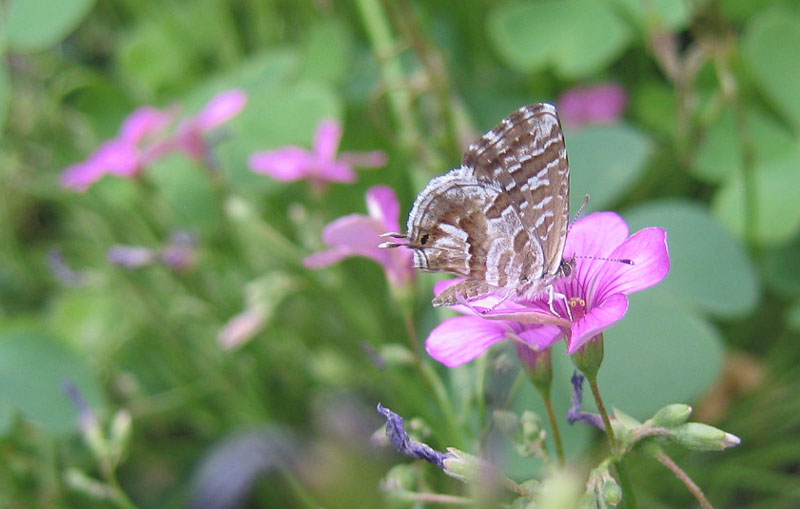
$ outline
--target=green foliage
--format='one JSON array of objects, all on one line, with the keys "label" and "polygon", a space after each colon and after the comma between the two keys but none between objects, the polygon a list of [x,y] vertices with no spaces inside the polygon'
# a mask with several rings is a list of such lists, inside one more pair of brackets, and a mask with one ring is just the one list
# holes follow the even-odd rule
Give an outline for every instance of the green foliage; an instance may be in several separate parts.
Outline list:
[{"label": "green foliage", "polygon": [[30,52],[44,50],[56,44],[76,28],[93,6],[94,0],[12,0],[7,8],[3,23],[5,42],[9,50],[16,52]]},{"label": "green foliage", "polygon": [[[237,480],[256,479],[251,503],[262,507],[428,506],[420,500],[430,492],[530,506],[526,488],[552,501],[586,491],[584,501],[625,504],[627,490],[592,427],[581,422],[568,426],[574,365],[562,344],[555,345],[551,394],[570,474],[552,475],[555,462],[553,430],[540,394],[520,375],[516,352],[508,341],[485,356],[453,370],[432,362],[423,347],[426,334],[451,314],[429,306],[435,275],[421,275],[414,286],[392,288],[377,264],[359,257],[316,271],[303,266],[305,256],[328,248],[322,238],[325,224],[350,214],[366,214],[364,192],[373,185],[389,185],[399,193],[401,226],[421,185],[458,164],[461,149],[522,103],[556,102],[566,89],[605,82],[620,84],[629,96],[623,117],[609,123],[564,127],[571,168],[572,214],[589,193],[590,211],[620,209],[633,232],[654,225],[667,229],[672,270],[663,284],[631,296],[626,317],[606,332],[598,385],[617,428],[641,507],[687,507],[697,504],[652,456],[682,444],[709,449],[703,434],[722,432],[684,423],[692,409],[718,415],[713,424],[742,437],[742,446],[711,459],[710,454],[675,455],[717,506],[797,507],[797,369],[800,360],[800,11],[792,0],[689,2],[684,0],[541,0],[472,3],[359,0],[355,2],[11,0],[0,7],[0,503],[22,507],[185,506],[210,446],[255,428],[268,428],[270,464],[281,464],[285,475],[260,470],[239,453]],[[147,166],[134,180],[110,175],[80,194],[59,185],[60,172],[119,134],[122,121],[144,104],[172,110],[180,130],[220,91],[241,88],[247,95],[246,108],[223,126],[203,135],[207,159],[175,151]],[[416,462],[376,454],[367,444],[378,425],[373,407],[379,400],[413,421],[420,439],[443,451],[453,446],[469,461],[488,452],[511,480],[520,482],[514,494],[483,493]],[[310,151],[322,119],[336,119],[344,128],[340,152],[384,150],[389,164],[377,170],[357,170],[357,182],[312,189],[308,182],[281,182],[251,170],[251,154],[293,146]],[[781,372],[753,389],[745,369],[725,359],[732,345],[753,353],[759,372]],[[62,389],[71,380],[98,416],[98,432],[79,428],[75,405]],[[151,263],[136,269],[109,262],[109,247],[137,247],[152,253]],[[170,266],[167,255],[176,232],[192,234],[197,242],[184,266]],[[114,429],[132,426],[131,443],[114,445]],[[237,347],[225,349],[221,335],[236,325]],[[671,433],[645,439],[636,433],[668,427]],[[584,386],[583,411],[596,412]]]},{"label": "green foliage", "polygon": [[65,434],[74,430],[78,417],[76,408],[64,390],[64,383],[69,381],[75,384],[95,411],[100,411],[103,406],[102,390],[90,366],[84,360],[51,336],[35,332],[5,332],[0,338],[0,408],[14,408],[24,416],[39,425],[50,434]]}]

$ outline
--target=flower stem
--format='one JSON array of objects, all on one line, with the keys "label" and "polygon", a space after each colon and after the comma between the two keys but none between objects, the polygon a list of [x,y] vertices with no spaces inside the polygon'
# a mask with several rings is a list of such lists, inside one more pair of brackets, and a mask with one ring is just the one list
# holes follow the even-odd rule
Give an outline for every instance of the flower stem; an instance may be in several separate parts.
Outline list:
[{"label": "flower stem", "polygon": [[606,435],[608,439],[612,455],[618,456],[619,450],[619,445],[617,441],[607,412],[602,399],[597,383],[596,377],[587,377],[588,381],[596,404],[602,419],[604,426]]},{"label": "flower stem", "polygon": [[565,463],[565,459],[562,438],[550,396],[549,394],[541,393],[544,402],[550,425],[553,433],[553,437],[559,462],[559,466],[563,467]]},{"label": "flower stem", "polygon": [[450,401],[444,384],[436,371],[431,364],[423,359],[419,359],[419,368],[422,374],[430,386],[448,423],[451,430],[450,440],[457,441],[460,446],[465,443],[460,427],[459,427],[455,412]]},{"label": "flower stem", "polygon": [[697,500],[703,509],[715,509],[699,487],[667,454],[660,450],[655,456],[657,460],[674,473],[678,479],[682,481],[687,488]]},{"label": "flower stem", "polygon": [[602,419],[607,437],[610,445],[611,452],[615,459],[613,463],[620,485],[623,491],[623,507],[630,509],[636,509],[637,506],[631,483],[621,457],[619,444],[616,438],[606,409],[599,390],[595,373],[594,377],[586,375],[596,404]]}]

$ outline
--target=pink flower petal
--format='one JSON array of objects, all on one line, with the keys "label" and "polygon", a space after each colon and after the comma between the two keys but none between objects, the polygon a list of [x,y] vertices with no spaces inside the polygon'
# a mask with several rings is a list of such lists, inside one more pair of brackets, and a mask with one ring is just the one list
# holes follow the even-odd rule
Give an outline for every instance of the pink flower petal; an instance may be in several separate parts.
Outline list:
[{"label": "pink flower petal", "polygon": [[619,293],[610,296],[604,301],[596,305],[582,318],[572,323],[571,337],[569,341],[568,354],[573,354],[596,335],[605,330],[618,321],[625,315],[628,305],[628,298],[624,295]]},{"label": "pink flower petal", "polygon": [[308,268],[315,269],[326,267],[334,264],[348,257],[353,256],[353,252],[347,249],[337,246],[337,247],[316,253],[315,253],[303,259],[303,265]]},{"label": "pink flower petal", "polygon": [[564,334],[562,329],[558,327],[547,325],[549,326],[533,327],[529,327],[516,335],[533,347],[540,349],[544,349],[550,347],[564,337]]},{"label": "pink flower petal", "polygon": [[357,214],[352,214],[340,218],[327,225],[323,232],[323,239],[327,244],[334,245],[345,245],[351,248],[358,249],[377,249],[379,244],[386,240],[378,236],[384,232],[383,225],[377,219]]},{"label": "pink flower petal", "polygon": [[167,127],[172,120],[173,114],[168,111],[162,111],[152,107],[146,106],[136,110],[125,119],[120,131],[120,139],[132,144],[137,144],[147,137],[155,135]]},{"label": "pink flower petal", "polygon": [[373,168],[383,167],[387,164],[388,158],[385,152],[377,150],[376,151],[362,152],[341,152],[338,157],[338,160],[352,167]]},{"label": "pink flower petal", "polygon": [[219,333],[217,339],[220,346],[224,349],[229,349],[240,346],[247,342],[260,332],[263,328],[265,323],[265,316],[262,311],[255,309],[249,309],[230,319]]},{"label": "pink flower petal", "polygon": [[213,97],[202,111],[196,116],[192,120],[193,127],[201,132],[205,132],[220,126],[227,122],[242,111],[247,101],[247,95],[242,89],[231,89],[220,93]]},{"label": "pink flower petal", "polygon": [[321,160],[330,162],[334,161],[342,134],[342,127],[338,122],[328,119],[320,123],[315,134],[314,147],[314,151]]},{"label": "pink flower petal", "polygon": [[633,260],[634,265],[629,265],[616,262],[607,262],[602,268],[598,277],[602,283],[597,289],[597,298],[601,299],[606,295],[621,293],[625,295],[651,287],[661,282],[668,275],[670,268],[670,261],[667,242],[667,233],[663,228],[651,227],[639,231],[624,242],[610,254],[612,258]]},{"label": "pink flower petal", "polygon": [[610,262],[591,258],[608,258],[614,249],[618,246],[627,238],[629,231],[627,224],[621,216],[612,212],[597,212],[575,222],[569,231],[564,251],[564,258],[577,257],[575,270],[571,276],[569,281],[594,281],[595,273]]},{"label": "pink flower petal", "polygon": [[348,183],[354,182],[356,179],[356,175],[351,167],[344,163],[336,161],[327,163],[318,161],[319,166],[315,168],[314,175],[312,176],[324,181]]},{"label": "pink flower petal", "polygon": [[63,187],[69,188],[78,191],[83,192],[88,189],[105,174],[103,167],[94,160],[90,160],[69,166],[62,174],[60,180]]},{"label": "pink flower petal", "polygon": [[438,326],[431,332],[426,341],[426,349],[433,358],[449,367],[454,367],[467,363],[484,353],[494,344],[506,338],[508,327],[507,323],[489,321],[478,317],[463,316],[448,319]]},{"label": "pink flower petal", "polygon": [[558,107],[560,115],[564,123],[577,126],[600,123],[605,124],[617,122],[624,111],[627,101],[627,94],[624,88],[616,84],[606,84],[584,87],[576,87],[565,92],[558,100]]},{"label": "pink flower petal", "polygon": [[311,153],[304,149],[297,147],[287,147],[276,151],[254,153],[249,160],[249,165],[253,171],[270,175],[277,180],[284,181],[293,181],[308,177],[315,163],[315,158]]},{"label": "pink flower petal", "polygon": [[399,222],[400,210],[400,204],[394,190],[387,186],[376,186],[369,189],[366,194],[367,207],[370,217],[377,219],[382,223],[387,232],[400,232]]},{"label": "pink flower petal", "polygon": [[107,173],[113,174],[124,177],[131,177],[136,175],[140,171],[142,167],[140,163],[140,152],[135,145],[125,141],[116,139],[104,143],[95,153],[92,157],[96,162]]}]

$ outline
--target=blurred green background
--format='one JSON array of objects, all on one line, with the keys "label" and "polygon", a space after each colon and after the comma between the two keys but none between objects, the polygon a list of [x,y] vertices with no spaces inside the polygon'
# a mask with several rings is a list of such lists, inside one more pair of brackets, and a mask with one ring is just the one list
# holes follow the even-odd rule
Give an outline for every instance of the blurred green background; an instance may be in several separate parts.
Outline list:
[{"label": "blurred green background", "polygon": [[[355,258],[323,270],[304,269],[301,258],[322,249],[323,226],[343,214],[365,214],[364,191],[377,183],[397,189],[403,217],[428,179],[458,165],[463,147],[522,104],[557,101],[566,90],[603,83],[622,86],[628,103],[620,118],[599,125],[564,125],[572,172],[573,211],[591,193],[590,210],[618,210],[635,231],[648,225],[667,228],[673,269],[664,284],[632,297],[628,316],[606,334],[606,360],[599,378],[607,403],[641,419],[670,402],[694,405],[695,417],[742,437],[742,446],[719,454],[674,452],[677,459],[719,507],[800,507],[800,369],[800,4],[790,0],[576,0],[510,1],[314,0],[7,0],[0,3],[0,451],[0,504],[4,507],[183,507],[224,507],[233,500],[258,507],[405,507],[378,483],[394,463],[410,462],[368,442],[382,422],[373,407],[379,401],[408,418],[419,417],[419,435],[439,450],[451,445],[476,453],[488,427],[487,408],[537,408],[538,396],[526,387],[506,398],[517,367],[509,350],[499,346],[485,359],[451,370],[422,358],[431,376],[420,376],[408,339],[408,326],[421,339],[450,312],[429,307],[433,276],[420,276],[410,304],[391,291],[377,263]],[[178,153],[157,161],[136,180],[106,177],[83,194],[61,187],[60,174],[116,134],[123,119],[138,106],[174,107],[191,116],[219,91],[244,89],[249,103],[211,140],[219,175]],[[291,145],[310,147],[318,122],[327,117],[342,123],[344,151],[385,150],[387,167],[358,171],[358,181],[313,192],[306,182],[283,183],[252,172],[246,164],[251,153]],[[161,249],[175,232],[188,232],[196,239],[191,266],[179,271],[159,262],[133,270],[109,263],[108,251],[114,244]],[[645,458],[635,458],[632,478],[643,507],[688,507],[693,501],[673,475]],[[252,306],[254,298],[265,316],[247,342],[225,350],[217,339],[226,323]],[[427,465],[415,464],[403,473],[410,485],[457,495],[464,487]],[[87,447],[77,407],[63,388],[77,386],[111,442]],[[566,429],[569,454],[591,458],[604,445],[597,434],[579,426]],[[570,364],[558,346],[554,395],[561,416],[569,405]],[[529,478],[542,465],[509,452],[502,460],[517,479]],[[125,437],[125,411],[131,419],[129,440]]]}]

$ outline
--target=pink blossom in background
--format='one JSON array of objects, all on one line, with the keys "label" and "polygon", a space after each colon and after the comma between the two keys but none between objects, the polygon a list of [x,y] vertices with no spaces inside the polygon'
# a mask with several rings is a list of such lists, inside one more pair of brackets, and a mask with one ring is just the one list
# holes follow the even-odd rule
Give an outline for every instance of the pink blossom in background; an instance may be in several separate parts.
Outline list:
[{"label": "pink blossom in background", "polygon": [[413,279],[412,253],[405,249],[384,249],[377,247],[386,240],[379,236],[388,231],[400,231],[399,219],[400,205],[393,189],[385,186],[377,186],[369,189],[366,194],[366,199],[369,216],[354,214],[342,217],[327,225],[323,233],[323,240],[332,247],[327,250],[311,255],[304,260],[304,266],[311,268],[325,267],[352,256],[363,256],[376,261],[382,265],[390,282],[395,285],[401,286]]},{"label": "pink blossom in background", "polygon": [[136,175],[156,159],[162,156],[166,149],[158,140],[173,119],[173,112],[163,111],[150,107],[142,107],[135,111],[125,119],[117,137],[102,144],[87,160],[70,166],[62,173],[61,180],[63,186],[79,191],[84,191],[106,174],[112,174],[124,177],[132,177]]},{"label": "pink blossom in background", "polygon": [[242,89],[231,89],[222,92],[213,97],[201,112],[183,122],[176,135],[175,142],[177,148],[184,151],[193,158],[200,160],[206,160],[208,153],[207,133],[225,124],[242,111],[247,103],[247,95]]},{"label": "pink blossom in background", "polygon": [[275,150],[255,153],[250,157],[249,164],[253,171],[269,175],[277,180],[288,182],[308,178],[314,188],[323,188],[329,182],[351,183],[357,179],[353,167],[377,167],[384,166],[388,160],[382,151],[362,152],[343,152],[337,157],[337,152],[342,133],[342,126],[334,120],[325,120],[318,125],[312,151],[296,146],[290,146]]},{"label": "pink blossom in background", "polygon": [[578,127],[589,124],[607,124],[616,123],[622,115],[627,104],[627,94],[624,88],[619,85],[610,83],[600,85],[576,87],[565,92],[559,99],[557,104],[560,117],[564,123],[570,126]]},{"label": "pink blossom in background", "polygon": [[[564,252],[564,258],[576,257],[572,275],[555,282],[555,292],[564,294],[571,308],[568,313],[564,299],[556,298],[553,304],[559,316],[554,316],[550,310],[546,294],[529,301],[501,301],[500,297],[493,296],[471,303],[472,309],[462,306],[453,306],[456,310],[470,315],[448,319],[433,330],[426,341],[426,349],[432,357],[448,366],[457,366],[468,362],[482,354],[494,344],[508,338],[525,343],[535,351],[543,351],[564,337],[568,342],[568,353],[573,354],[598,334],[613,325],[626,314],[628,303],[627,295],[658,284],[667,276],[670,267],[666,231],[657,227],[646,228],[629,237],[628,226],[620,216],[611,212],[592,214],[576,222],[568,234]],[[437,294],[458,280],[450,280],[438,283],[435,289]],[[633,260],[633,265],[588,257]]]},{"label": "pink blossom in background", "polygon": [[200,113],[183,121],[177,129],[173,128],[176,115],[175,109],[160,110],[149,106],[137,109],[124,120],[117,137],[102,144],[87,160],[70,166],[61,174],[62,186],[83,192],[104,176],[110,174],[128,178],[134,177],[162,157],[174,150],[180,150],[197,159],[205,161],[208,155],[208,134],[242,111],[247,99],[243,90],[233,89],[221,93],[214,97]]}]

